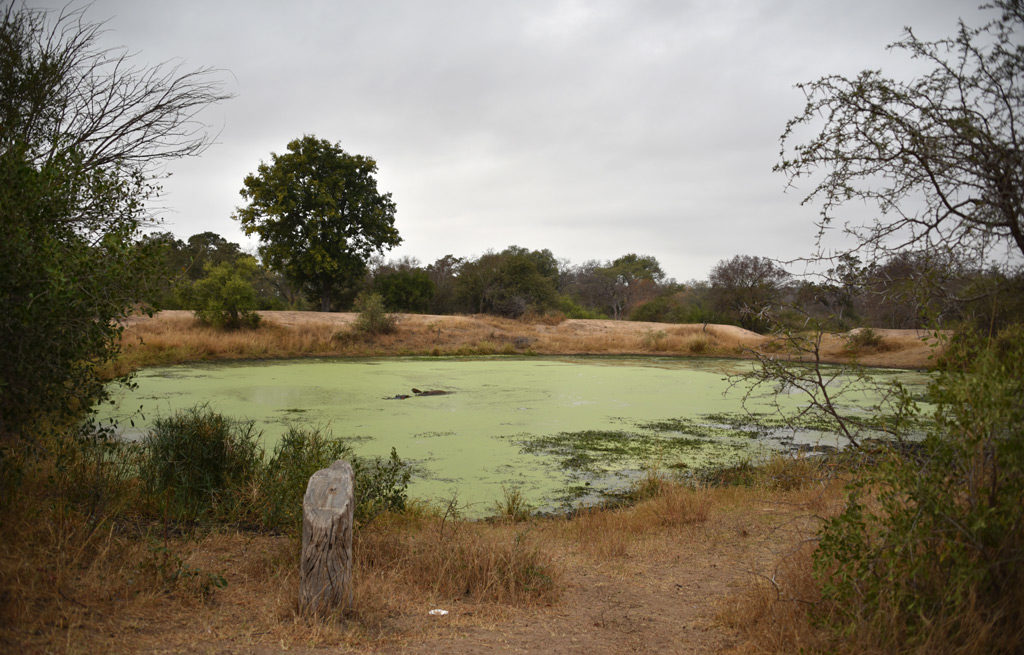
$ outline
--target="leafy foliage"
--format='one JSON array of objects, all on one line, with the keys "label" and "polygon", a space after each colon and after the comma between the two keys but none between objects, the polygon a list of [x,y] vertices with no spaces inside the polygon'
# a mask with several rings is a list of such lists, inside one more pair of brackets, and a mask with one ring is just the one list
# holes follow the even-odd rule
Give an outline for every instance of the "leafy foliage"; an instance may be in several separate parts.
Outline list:
[{"label": "leafy foliage", "polygon": [[302,500],[309,479],[316,471],[328,467],[337,459],[352,459],[353,454],[350,446],[343,441],[331,438],[319,429],[304,429],[293,426],[289,428],[275,448],[266,468],[265,477],[265,492],[267,500],[263,520],[269,526],[292,529],[296,532],[301,531],[302,515]]},{"label": "leafy foliage", "polygon": [[772,308],[777,308],[784,283],[788,281],[790,275],[768,258],[743,255],[737,255],[731,259],[721,261],[712,269],[709,278],[715,308],[720,314],[729,316],[743,327],[756,332],[765,332],[770,328]]},{"label": "leafy foliage", "polygon": [[[836,291],[863,276],[891,308],[916,312],[916,320],[943,321],[953,309],[976,323],[987,313],[988,336],[966,329],[950,341],[928,391],[936,419],[923,442],[873,451],[871,465],[860,470],[844,512],[825,523],[814,562],[826,601],[821,614],[843,638],[858,637],[886,652],[1018,653],[1024,633],[1024,409],[1024,330],[1013,325],[994,337],[994,327],[1008,319],[997,311],[973,313],[1005,292],[989,288],[973,299],[964,291],[1015,277],[1010,262],[1024,253],[1024,166],[1019,119],[1024,113],[1024,45],[1019,41],[1024,9],[1018,0],[995,0],[999,18],[976,30],[961,23],[955,36],[934,42],[921,42],[910,29],[894,47],[933,67],[931,72],[906,83],[867,70],[854,79],[832,75],[802,86],[808,99],[804,112],[789,122],[782,137],[784,158],[776,167],[793,181],[820,174],[805,201],[822,201],[819,245],[838,208],[849,200],[862,200],[880,210],[875,222],[846,228],[855,245],[836,254],[820,250],[811,260],[839,264],[829,271]],[[890,390],[893,419],[877,425],[840,413],[835,388],[820,366],[820,330],[815,335],[784,333],[787,348],[804,356],[805,363],[785,364],[763,356],[757,380],[805,392],[811,411],[836,423],[852,445],[864,447],[866,430],[883,429],[903,438],[917,405],[899,386]],[[823,129],[806,143],[790,146],[798,127],[823,120]],[[986,272],[998,249],[1006,251],[1002,266]],[[852,368],[854,381],[863,374]]]},{"label": "leafy foliage", "polygon": [[374,336],[393,333],[397,328],[397,318],[385,312],[383,298],[378,294],[367,294],[363,293],[356,299],[355,308],[359,313],[353,326],[356,333],[369,336]]},{"label": "leafy foliage", "polygon": [[104,392],[96,370],[116,354],[120,329],[114,320],[129,311],[143,294],[147,277],[145,250],[130,248],[145,217],[144,202],[157,191],[149,173],[158,162],[199,153],[209,143],[193,118],[198,111],[223,97],[205,69],[183,74],[171,67],[135,68],[124,51],[98,47],[99,25],[86,22],[81,11],[66,10],[52,19],[47,12],[8,2],[0,14],[0,299],[4,308],[0,321],[0,434],[21,433],[44,416],[64,419],[90,406]]},{"label": "leafy foliage", "polygon": [[417,312],[421,313],[426,312],[435,293],[436,287],[426,270],[417,269],[400,269],[377,274],[374,280],[374,288],[381,296],[387,309],[393,311]]},{"label": "leafy foliage", "polygon": [[455,293],[461,307],[466,311],[477,313],[490,313],[517,319],[529,310],[541,313],[557,304],[556,279],[559,272],[550,251],[532,251],[516,246],[511,246],[500,253],[487,253],[475,261],[462,262],[456,280]]},{"label": "leafy foliage", "polygon": [[259,444],[260,434],[252,423],[236,424],[207,408],[194,408],[169,418],[158,419],[150,433],[143,440],[144,455],[140,464],[140,475],[150,496],[161,501],[169,514],[179,519],[192,520],[205,517],[222,518],[234,516],[245,503],[243,489],[259,477],[262,466],[262,450]]},{"label": "leafy foliage", "polygon": [[1024,495],[1024,330],[1018,327],[988,341],[971,334],[959,337],[946,355],[946,365],[930,387],[930,398],[936,405],[936,425],[914,458],[891,453],[880,466],[865,470],[845,511],[825,525],[815,565],[837,621],[845,630],[871,632],[877,641],[932,647],[972,648],[974,652],[1015,652],[1024,631],[1024,511],[1021,500]]},{"label": "leafy foliage", "polygon": [[261,242],[259,250],[264,263],[307,291],[319,301],[321,311],[329,311],[337,300],[354,286],[365,273],[369,256],[401,243],[401,238],[394,226],[395,206],[389,193],[379,193],[374,175],[378,167],[372,158],[347,153],[339,145],[308,135],[290,142],[284,154],[271,153],[271,163],[260,163],[256,173],[246,176],[241,194],[249,204],[238,209],[236,215],[247,235],[257,234]]},{"label": "leafy foliage", "polygon": [[168,518],[181,521],[209,520],[250,524],[269,529],[297,533],[301,530],[303,498],[310,475],[340,459],[346,459],[352,464],[355,480],[355,518],[360,525],[365,525],[384,511],[404,511],[411,469],[393,449],[389,458],[362,458],[355,455],[348,443],[316,428],[290,427],[266,462],[260,434],[252,423],[238,423],[204,407],[197,407],[158,421],[143,441],[138,460],[138,473],[150,502],[155,503]]},{"label": "leafy foliage", "polygon": [[232,261],[207,266],[206,276],[196,281],[191,290],[190,295],[196,309],[196,315],[203,322],[217,327],[235,329],[243,327],[256,327],[260,321],[260,316],[255,312],[258,302],[253,280],[258,270],[258,265],[253,257],[243,256]]}]

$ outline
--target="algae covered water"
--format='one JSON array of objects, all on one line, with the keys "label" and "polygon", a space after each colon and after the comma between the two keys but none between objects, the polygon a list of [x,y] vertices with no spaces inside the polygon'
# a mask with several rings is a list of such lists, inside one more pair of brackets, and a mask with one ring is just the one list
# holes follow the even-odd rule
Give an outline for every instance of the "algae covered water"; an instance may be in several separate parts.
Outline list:
[{"label": "algae covered water", "polygon": [[[727,394],[727,376],[750,368],[750,362],[731,360],[578,357],[574,358],[477,358],[473,359],[401,358],[354,360],[335,359],[206,363],[147,369],[135,376],[136,389],[116,389],[113,406],[103,409],[104,417],[117,420],[129,437],[142,433],[154,420],[201,403],[228,417],[257,423],[269,452],[289,425],[306,424],[329,429],[337,437],[350,439],[361,456],[387,456],[393,447],[417,468],[409,494],[443,503],[455,496],[471,515],[487,515],[506,489],[518,489],[537,509],[551,509],[627,486],[645,465],[679,470],[734,463],[795,439],[837,446],[836,437],[810,431],[795,436],[745,429],[729,417],[741,416],[737,394]],[[416,396],[412,389],[447,393]]]}]

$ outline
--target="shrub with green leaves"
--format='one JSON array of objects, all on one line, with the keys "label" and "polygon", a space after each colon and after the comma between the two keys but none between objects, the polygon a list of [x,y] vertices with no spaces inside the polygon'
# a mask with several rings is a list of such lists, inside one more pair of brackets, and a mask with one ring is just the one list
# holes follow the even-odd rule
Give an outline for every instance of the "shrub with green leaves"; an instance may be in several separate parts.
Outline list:
[{"label": "shrub with green leaves", "polygon": [[302,501],[309,478],[318,470],[328,467],[338,459],[353,460],[352,449],[341,440],[332,438],[315,428],[309,429],[290,427],[275,448],[265,470],[263,488],[265,503],[263,514],[263,524],[275,529],[300,529],[302,520]]},{"label": "shrub with green leaves", "polygon": [[355,521],[363,526],[384,511],[402,512],[407,503],[407,488],[411,475],[411,467],[399,458],[393,447],[389,459],[356,457],[347,443],[317,428],[290,427],[276,447],[264,473],[263,496],[265,503],[262,521],[269,528],[297,532],[301,530],[302,518],[302,503],[309,478],[318,470],[329,467],[335,460],[342,459],[349,461],[353,468],[355,493]]},{"label": "shrub with green leaves", "polygon": [[249,492],[262,473],[263,463],[263,450],[260,445],[260,433],[252,423],[233,422],[205,407],[196,407],[156,421],[153,428],[143,440],[143,451],[140,463],[140,476],[148,494],[163,506],[168,515],[181,520],[193,520],[201,518],[237,519],[249,511]]},{"label": "shrub with green leaves", "polygon": [[355,455],[347,442],[318,428],[290,427],[265,463],[260,434],[252,424],[232,421],[204,407],[197,407],[157,421],[142,443],[139,470],[146,495],[172,519],[190,521],[204,519],[258,525],[266,529],[293,532],[301,531],[303,499],[309,479],[315,472],[342,458],[352,463],[355,481],[355,518],[363,526],[384,511],[402,512],[405,508],[412,467],[401,459],[393,448],[388,458],[362,458]]},{"label": "shrub with green leaves", "polygon": [[1024,372],[1024,328],[1017,326],[990,340],[976,336],[960,337],[949,343],[943,364],[930,388],[930,400],[936,405],[936,424],[917,453],[890,452],[881,465],[868,470],[854,488],[845,511],[825,524],[814,563],[835,623],[844,634],[866,633],[870,640],[891,647],[978,653],[1017,652],[1024,636]]},{"label": "shrub with green leaves", "polygon": [[358,333],[369,336],[395,333],[397,326],[397,321],[394,316],[386,312],[383,299],[379,294],[373,293],[368,294],[362,293],[355,301],[355,309],[359,314],[354,325],[354,330]]},{"label": "shrub with green leaves", "polygon": [[246,327],[257,327],[261,317],[255,312],[259,301],[253,282],[258,271],[258,265],[253,257],[243,256],[234,260],[207,267],[205,277],[197,280],[188,292],[189,302],[195,309],[196,316],[204,323],[222,328],[235,329]]}]

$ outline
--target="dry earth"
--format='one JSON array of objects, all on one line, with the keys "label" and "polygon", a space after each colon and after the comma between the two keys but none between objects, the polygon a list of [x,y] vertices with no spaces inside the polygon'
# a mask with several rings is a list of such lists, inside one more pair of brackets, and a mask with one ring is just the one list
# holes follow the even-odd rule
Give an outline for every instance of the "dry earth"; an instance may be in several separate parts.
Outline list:
[{"label": "dry earth", "polygon": [[[0,651],[27,653],[216,653],[257,655],[359,653],[413,654],[554,653],[593,655],[608,653],[763,653],[739,628],[754,616],[743,608],[760,581],[775,577],[779,563],[814,534],[818,515],[834,510],[841,498],[840,484],[834,483],[788,492],[727,488],[707,490],[707,520],[666,526],[598,516],[598,526],[581,524],[588,519],[548,519],[494,528],[510,535],[527,532],[539,547],[552,554],[560,571],[561,596],[551,603],[507,606],[467,599],[441,600],[412,592],[381,611],[369,623],[358,613],[347,621],[312,622],[295,615],[298,581],[293,549],[285,539],[247,535],[214,535],[193,546],[188,565],[223,571],[230,584],[205,602],[180,593],[146,595],[127,603],[95,597],[81,602],[72,588],[63,593],[64,626],[47,626],[38,638],[26,627],[19,641],[5,641],[0,630]],[[447,617],[429,616],[432,608],[448,609]]]},{"label": "dry earth", "polygon": [[[225,333],[197,327],[189,311],[164,311],[153,317],[133,317],[127,321],[124,343],[129,358],[142,349],[150,355],[130,364],[134,366],[206,359],[258,357],[393,355],[398,354],[453,355],[530,353],[552,355],[580,354],[749,357],[752,349],[783,357],[794,356],[770,338],[732,325],[670,324],[626,321],[570,319],[552,323],[509,320],[488,316],[451,316],[398,314],[398,332],[368,341],[334,339],[352,328],[356,314],[285,311],[260,312],[266,329]],[[846,362],[853,357],[867,366],[911,368],[927,367],[934,352],[930,333],[924,331],[879,329],[874,331],[883,339],[881,345],[852,351],[848,348],[850,333],[824,335],[821,346],[821,359],[827,362]]]}]

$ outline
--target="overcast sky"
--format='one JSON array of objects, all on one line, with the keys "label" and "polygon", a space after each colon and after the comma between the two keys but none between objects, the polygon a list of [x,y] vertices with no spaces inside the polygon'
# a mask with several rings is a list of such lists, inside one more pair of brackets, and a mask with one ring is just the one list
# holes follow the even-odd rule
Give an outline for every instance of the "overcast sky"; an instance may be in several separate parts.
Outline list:
[{"label": "overcast sky", "polygon": [[[853,74],[867,67],[906,77],[913,70],[902,53],[885,51],[909,24],[921,38],[934,39],[953,33],[959,16],[972,25],[983,22],[975,0],[780,0],[574,1],[396,0],[311,2],[94,0],[86,14],[91,20],[107,20],[106,44],[127,46],[142,64],[180,58],[186,67],[221,68],[226,90],[236,96],[206,111],[202,117],[220,136],[202,157],[173,162],[160,204],[165,228],[183,239],[207,229],[255,249],[233,218],[244,176],[293,139],[309,133],[378,160],[380,189],[393,194],[403,244],[386,256],[414,256],[426,264],[446,254],[475,256],[513,244],[550,251],[577,264],[589,259],[609,260],[630,252],[656,256],[669,276],[682,280],[705,278],[715,262],[740,253],[789,259],[812,251],[816,208],[800,206],[801,193],[785,190],[785,178],[772,171],[784,122],[800,111],[804,97],[793,85],[831,73]],[[32,7],[61,7],[64,2],[28,1]]]}]

